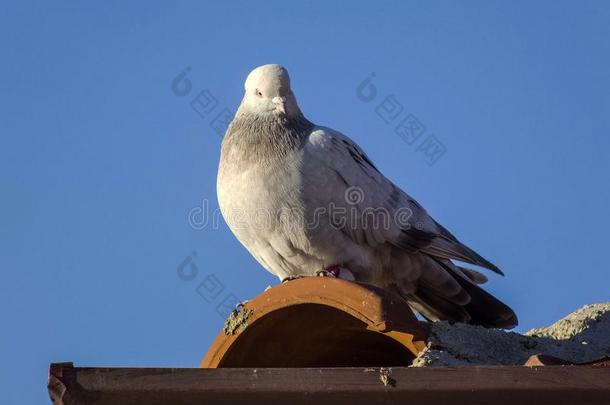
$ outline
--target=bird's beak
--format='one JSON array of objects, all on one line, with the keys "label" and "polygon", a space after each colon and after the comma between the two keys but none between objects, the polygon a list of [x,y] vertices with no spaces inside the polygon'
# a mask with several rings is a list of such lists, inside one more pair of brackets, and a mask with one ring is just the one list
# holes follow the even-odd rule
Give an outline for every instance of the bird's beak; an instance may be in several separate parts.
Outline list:
[{"label": "bird's beak", "polygon": [[286,112],[285,109],[285,105],[286,97],[278,97],[280,96],[272,98],[272,102],[276,105],[276,110],[283,114],[287,113]]}]

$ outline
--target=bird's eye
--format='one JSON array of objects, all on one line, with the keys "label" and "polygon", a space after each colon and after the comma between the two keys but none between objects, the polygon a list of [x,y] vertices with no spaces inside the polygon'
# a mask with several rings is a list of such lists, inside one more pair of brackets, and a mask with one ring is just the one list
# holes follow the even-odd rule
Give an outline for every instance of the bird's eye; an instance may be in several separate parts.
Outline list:
[{"label": "bird's eye", "polygon": [[256,88],[256,92],[257,96],[261,97],[263,96],[261,91],[257,89]]}]

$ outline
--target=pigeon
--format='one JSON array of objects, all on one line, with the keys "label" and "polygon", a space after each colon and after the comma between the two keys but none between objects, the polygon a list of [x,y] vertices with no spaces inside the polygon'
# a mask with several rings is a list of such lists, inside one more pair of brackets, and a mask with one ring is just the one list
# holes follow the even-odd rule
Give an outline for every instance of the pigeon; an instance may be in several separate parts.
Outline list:
[{"label": "pigeon", "polygon": [[462,243],[445,228],[433,219],[418,202],[386,178],[356,143],[336,130],[314,124],[303,115],[292,90],[288,70],[276,63],[256,67],[246,78],[244,97],[223,138],[217,180],[217,196],[222,215],[234,235],[263,267],[283,281],[301,277],[323,275],[371,284],[399,294],[416,313],[431,321],[464,322],[491,328],[512,328],[518,324],[514,310],[478,286],[488,280],[480,271],[462,267],[461,263],[475,265],[503,275],[499,268]]}]

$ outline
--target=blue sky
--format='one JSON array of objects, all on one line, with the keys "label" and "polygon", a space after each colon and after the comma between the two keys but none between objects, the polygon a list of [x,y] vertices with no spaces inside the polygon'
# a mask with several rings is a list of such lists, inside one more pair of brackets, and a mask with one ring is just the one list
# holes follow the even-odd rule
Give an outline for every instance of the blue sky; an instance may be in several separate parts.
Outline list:
[{"label": "blue sky", "polygon": [[[256,295],[277,280],[262,269],[239,244],[222,221],[215,225],[211,219],[216,208],[215,181],[220,142],[215,116],[237,109],[247,72],[263,63],[281,63],[291,71],[294,91],[304,112],[312,121],[338,129],[357,141],[386,175],[420,201],[438,221],[506,272],[505,278],[490,274],[488,289],[513,307],[520,317],[519,331],[547,324],[585,304],[610,300],[607,235],[610,224],[610,7],[607,2],[373,2],[353,3],[349,8],[342,2],[215,2],[112,2],[51,4],[51,2],[3,2],[0,17],[0,173],[2,196],[0,207],[1,314],[0,375],[7,403],[46,403],[46,370],[49,362],[72,361],[81,366],[196,366],[222,324],[223,303]],[[410,145],[395,133],[396,124],[410,115],[425,129]],[[372,74],[377,97],[367,103],[357,96],[358,85]],[[421,144],[432,138],[444,152],[432,165]],[[171,86],[174,79],[188,67],[189,88]],[[196,112],[190,103],[210,96],[209,112]],[[389,98],[400,115],[390,117],[377,107]]]}]

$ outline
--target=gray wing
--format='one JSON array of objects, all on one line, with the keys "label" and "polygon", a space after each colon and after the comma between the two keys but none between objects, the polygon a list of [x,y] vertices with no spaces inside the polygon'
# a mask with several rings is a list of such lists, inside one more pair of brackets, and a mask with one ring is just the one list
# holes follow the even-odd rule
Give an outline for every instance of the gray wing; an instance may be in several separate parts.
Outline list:
[{"label": "gray wing", "polygon": [[[460,242],[447,230],[433,219],[418,202],[392,183],[378,170],[367,156],[352,140],[340,133],[329,128],[319,127],[312,132],[304,149],[305,159],[309,166],[303,168],[305,177],[314,177],[318,190],[317,195],[310,197],[319,199],[318,204],[333,204],[338,207],[345,207],[357,211],[359,215],[349,216],[341,230],[358,243],[374,246],[388,243],[412,253],[420,252],[439,259],[454,259],[484,267],[501,274],[500,269]],[[389,223],[385,221],[383,215],[387,215]],[[378,219],[376,225],[370,221]]]}]

